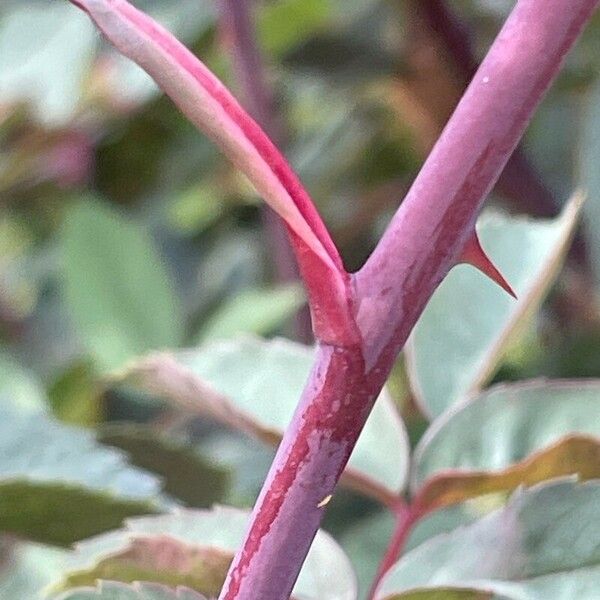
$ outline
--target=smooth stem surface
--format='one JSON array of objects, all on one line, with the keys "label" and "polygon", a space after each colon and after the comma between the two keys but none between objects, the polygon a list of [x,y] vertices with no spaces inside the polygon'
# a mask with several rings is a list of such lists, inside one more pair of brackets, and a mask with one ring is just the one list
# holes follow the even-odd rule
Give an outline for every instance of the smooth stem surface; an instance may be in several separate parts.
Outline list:
[{"label": "smooth stem surface", "polygon": [[297,410],[284,437],[252,515],[245,541],[234,559],[219,599],[223,600],[287,600],[324,513],[323,500],[331,494],[393,362],[432,293],[456,261],[473,228],[480,207],[521,136],[536,105],[555,76],[566,53],[597,5],[599,0],[520,0],[498,37],[421,172],[371,258],[356,277],[357,321],[362,340],[355,346],[320,346],[313,371]]}]

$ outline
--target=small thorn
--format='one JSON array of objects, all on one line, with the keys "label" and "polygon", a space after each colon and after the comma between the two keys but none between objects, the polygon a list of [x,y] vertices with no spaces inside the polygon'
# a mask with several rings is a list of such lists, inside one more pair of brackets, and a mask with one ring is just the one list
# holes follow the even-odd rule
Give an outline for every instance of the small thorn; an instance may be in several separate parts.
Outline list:
[{"label": "small thorn", "polygon": [[482,248],[476,233],[474,232],[467,242],[458,262],[466,263],[470,264],[482,272],[514,298],[517,299],[517,296],[513,289],[493,263]]}]

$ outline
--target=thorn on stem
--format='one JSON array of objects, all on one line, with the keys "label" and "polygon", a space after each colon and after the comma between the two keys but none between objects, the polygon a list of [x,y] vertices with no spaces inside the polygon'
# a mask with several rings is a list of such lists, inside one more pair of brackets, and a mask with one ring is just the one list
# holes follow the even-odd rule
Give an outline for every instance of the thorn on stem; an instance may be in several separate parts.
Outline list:
[{"label": "thorn on stem", "polygon": [[481,245],[476,232],[473,233],[467,242],[458,262],[466,263],[470,264],[486,275],[516,300],[517,296],[513,289],[501,273],[486,254]]}]

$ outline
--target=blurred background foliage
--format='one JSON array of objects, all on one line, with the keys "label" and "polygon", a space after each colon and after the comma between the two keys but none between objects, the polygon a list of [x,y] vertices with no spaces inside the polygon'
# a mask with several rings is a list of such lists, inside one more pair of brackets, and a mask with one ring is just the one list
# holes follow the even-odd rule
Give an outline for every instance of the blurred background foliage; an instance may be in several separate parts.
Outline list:
[{"label": "blurred background foliage", "polygon": [[[304,294],[272,239],[264,210],[250,186],[158,91],[148,77],[105,44],[84,15],[66,2],[43,0],[4,0],[0,8],[0,394],[9,388],[13,402],[48,412],[63,422],[97,430],[99,443],[124,449],[135,464],[167,478],[166,491],[193,507],[220,501],[246,506],[252,503],[269,464],[272,451],[240,435],[162,405],[150,393],[112,384],[107,376],[148,351],[184,348],[246,332],[263,336],[279,334],[308,343]],[[410,184],[513,2],[505,0],[462,0],[448,3],[453,19],[441,27],[426,2],[415,0],[261,0],[256,3],[257,30],[280,143],[319,207],[349,269],[357,269],[367,257]],[[597,296],[600,280],[600,17],[596,16],[537,113],[524,141],[487,203],[514,215],[557,216],[575,187],[587,189],[584,217],[564,266],[541,310],[533,316],[495,374],[496,381],[540,377],[600,377],[600,316]],[[136,5],[154,15],[200,56],[244,100],[233,62],[231,33],[221,24],[214,0],[139,0]],[[408,390],[403,364],[400,360],[389,387],[407,420],[411,442],[418,440],[425,423]],[[346,492],[336,497],[328,528],[341,533],[350,516],[370,511],[370,502]],[[202,495],[190,484],[199,473],[209,481]]]}]

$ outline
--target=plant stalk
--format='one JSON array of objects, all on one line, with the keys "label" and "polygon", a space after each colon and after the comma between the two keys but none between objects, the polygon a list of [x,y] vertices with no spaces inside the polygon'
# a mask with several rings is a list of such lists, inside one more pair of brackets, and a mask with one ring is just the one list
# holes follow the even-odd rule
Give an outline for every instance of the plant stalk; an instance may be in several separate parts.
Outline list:
[{"label": "plant stalk", "polygon": [[315,365],[294,417],[282,441],[252,515],[244,543],[234,558],[219,600],[286,600],[289,596],[324,513],[325,504],[343,470],[375,400],[394,361],[432,293],[457,260],[474,227],[478,211],[524,131],[532,113],[558,71],[564,57],[600,0],[519,0],[423,168],[370,259],[354,279],[356,320],[362,339],[358,345],[319,346]]}]

